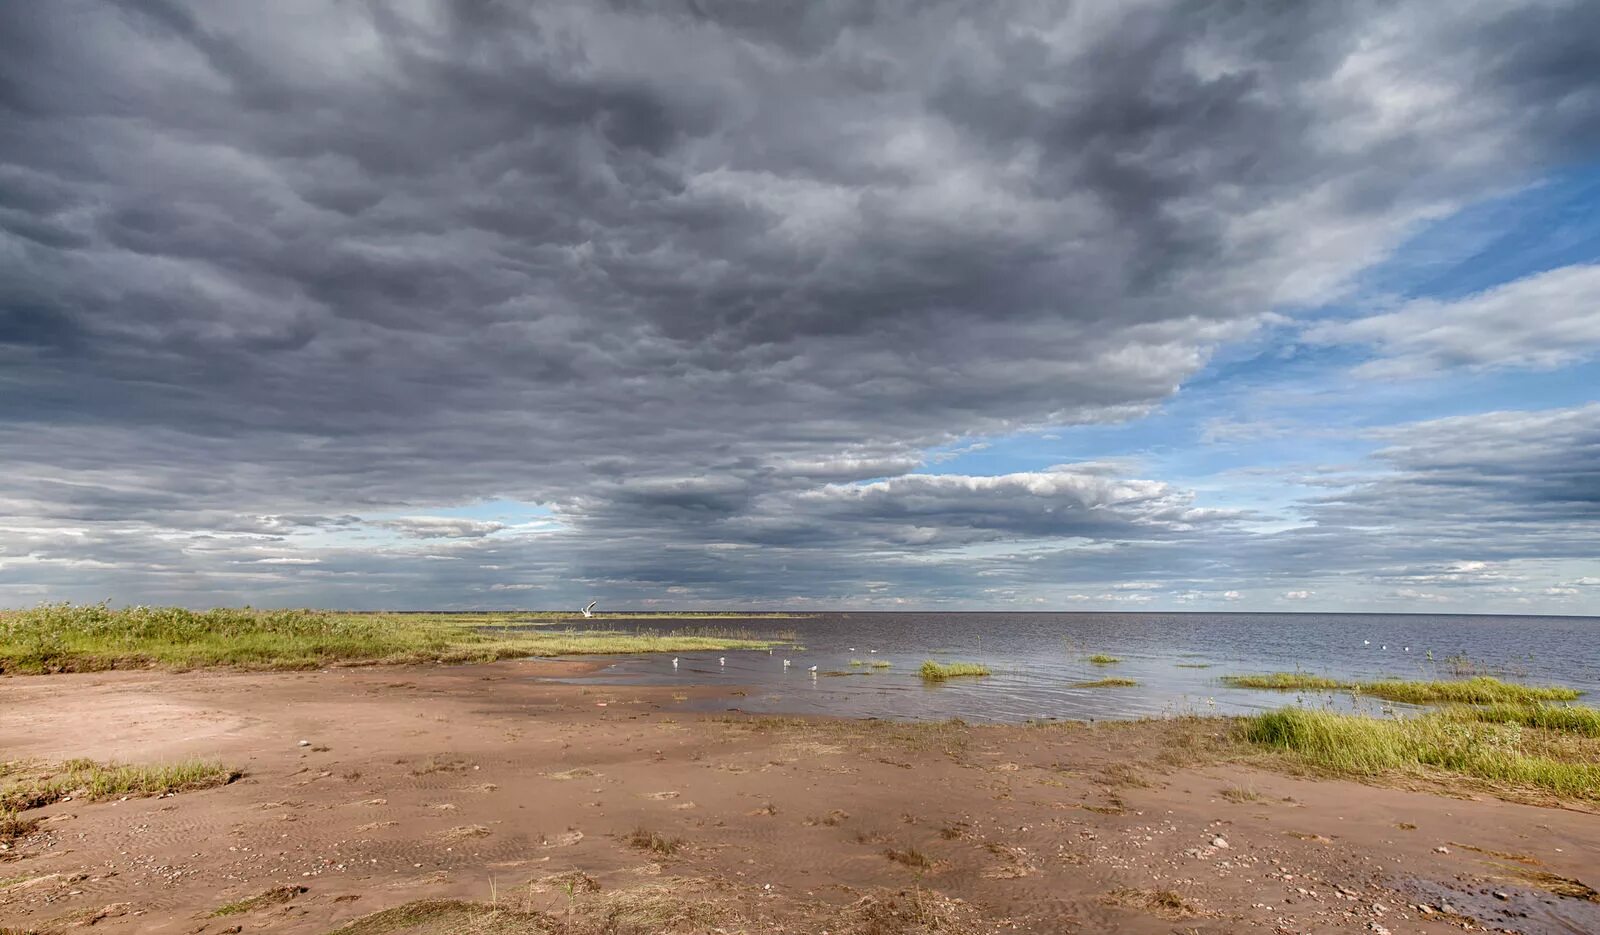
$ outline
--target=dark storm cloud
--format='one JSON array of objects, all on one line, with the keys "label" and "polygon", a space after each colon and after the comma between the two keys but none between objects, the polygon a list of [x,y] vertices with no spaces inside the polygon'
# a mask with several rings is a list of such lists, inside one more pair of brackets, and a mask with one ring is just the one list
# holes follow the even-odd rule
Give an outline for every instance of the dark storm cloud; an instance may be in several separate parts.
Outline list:
[{"label": "dark storm cloud", "polygon": [[[940,598],[964,588],[914,549],[1072,536],[1167,549],[1192,525],[1243,538],[1160,482],[1094,477],[1149,494],[1102,505],[1082,478],[1044,496],[1027,481],[905,478],[932,444],[1046,424],[1125,419],[1148,410],[1271,309],[1325,300],[1420,219],[1591,149],[1596,142],[1594,10],[1584,4],[1075,6],[1025,3],[559,4],[225,4],[65,1],[0,7],[0,524],[16,542],[50,540],[0,568],[8,593],[81,595],[69,581],[127,596],[264,596],[339,603],[449,604],[501,584],[569,598],[596,582],[689,583],[698,597],[850,596],[884,578]],[[486,497],[549,504],[566,532],[535,537],[428,512]],[[337,516],[414,517],[367,541]],[[881,568],[827,549],[893,552]],[[215,536],[217,548],[184,548],[185,537]],[[1341,523],[1359,505],[1325,507]]]}]

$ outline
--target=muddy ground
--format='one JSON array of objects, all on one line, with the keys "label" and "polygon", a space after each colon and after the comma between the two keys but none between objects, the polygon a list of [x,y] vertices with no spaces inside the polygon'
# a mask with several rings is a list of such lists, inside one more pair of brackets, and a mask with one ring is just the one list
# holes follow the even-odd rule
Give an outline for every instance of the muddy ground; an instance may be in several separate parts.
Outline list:
[{"label": "muddy ground", "polygon": [[[0,930],[178,933],[325,932],[366,917],[365,931],[578,931],[875,932],[1453,932],[1468,929],[1547,933],[1600,932],[1600,907],[1568,881],[1600,885],[1600,817],[1590,812],[1304,778],[1214,756],[1225,721],[1031,727],[942,727],[674,713],[682,691],[540,683],[535,676],[582,669],[565,663],[526,661],[471,667],[339,669],[302,673],[117,673],[0,679],[0,760],[159,762],[202,756],[243,770],[244,777],[223,787],[160,798],[64,802],[39,810],[41,829],[0,854]],[[524,916],[441,903],[407,916],[372,914],[422,899],[457,899],[540,913]]]}]

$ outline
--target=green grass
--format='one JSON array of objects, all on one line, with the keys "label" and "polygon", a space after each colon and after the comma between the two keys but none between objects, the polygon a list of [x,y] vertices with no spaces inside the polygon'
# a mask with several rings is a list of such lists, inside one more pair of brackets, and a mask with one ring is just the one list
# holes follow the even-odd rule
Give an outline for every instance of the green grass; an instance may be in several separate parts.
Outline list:
[{"label": "green grass", "polygon": [[1119,663],[1121,658],[1102,653],[1088,656],[1088,661],[1093,664],[1101,666]]},{"label": "green grass", "polygon": [[1450,715],[1460,719],[1494,723],[1515,724],[1547,730],[1579,734],[1588,737],[1600,737],[1600,711],[1592,707],[1573,705],[1498,703],[1480,706],[1464,706],[1448,709]]},{"label": "green grass", "polygon": [[1524,730],[1520,724],[1493,724],[1461,720],[1448,712],[1436,712],[1412,718],[1384,719],[1291,707],[1242,719],[1243,738],[1254,744],[1291,754],[1306,764],[1334,774],[1361,777],[1441,771],[1493,783],[1580,799],[1600,800],[1600,745],[1573,742],[1573,738],[1538,730]]},{"label": "green grass", "polygon": [[1437,703],[1488,704],[1505,702],[1526,703],[1545,701],[1569,701],[1578,698],[1582,692],[1561,686],[1532,686],[1505,682],[1493,677],[1481,676],[1467,679],[1430,681],[1390,679],[1363,681],[1348,681],[1300,673],[1275,673],[1266,675],[1223,676],[1221,681],[1233,687],[1278,690],[1307,690],[1352,691],[1394,701],[1418,704]]},{"label": "green grass", "polygon": [[876,660],[870,663],[871,668],[876,669],[883,669],[892,667],[892,663],[880,660]]},{"label": "green grass", "polygon": [[950,678],[959,677],[988,676],[991,674],[989,668],[980,664],[961,662],[940,663],[933,660],[926,660],[919,669],[920,676],[927,681],[942,681]]},{"label": "green grass", "polygon": [[1074,683],[1069,687],[1078,688],[1121,687],[1132,687],[1139,684],[1135,679],[1121,677],[1107,677],[1095,680]]},{"label": "green grass", "polygon": [[27,674],[160,667],[167,668],[232,667],[248,669],[304,669],[336,664],[384,664],[434,662],[467,663],[515,657],[616,653],[681,652],[769,648],[771,641],[723,633],[667,633],[541,628],[527,632],[498,632],[478,614],[364,614],[301,610],[264,611],[247,608],[195,611],[172,607],[133,607],[115,610],[105,604],[77,605],[62,603],[0,614],[0,673]]},{"label": "green grass", "polygon": [[0,785],[0,811],[20,812],[49,805],[69,797],[95,799],[125,796],[148,796],[207,788],[228,783],[239,777],[240,773],[217,764],[197,760],[156,766],[128,766],[106,765],[76,758],[54,767],[18,770],[16,779]]},{"label": "green grass", "polygon": [[265,891],[250,897],[222,905],[210,913],[210,917],[222,917],[246,913],[258,908],[288,902],[307,891],[307,887],[295,885],[283,885]]}]

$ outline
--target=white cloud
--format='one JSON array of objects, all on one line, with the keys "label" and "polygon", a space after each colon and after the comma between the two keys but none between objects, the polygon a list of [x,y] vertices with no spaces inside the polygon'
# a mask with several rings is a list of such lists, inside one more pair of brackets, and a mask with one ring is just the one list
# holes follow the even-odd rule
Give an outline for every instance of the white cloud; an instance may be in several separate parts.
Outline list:
[{"label": "white cloud", "polygon": [[1585,359],[1600,352],[1600,265],[1573,265],[1543,272],[1455,300],[1418,299],[1405,303],[1393,311],[1351,321],[1312,326],[1303,337],[1310,343],[1368,346],[1377,359],[1356,368],[1361,376],[1419,376],[1452,367],[1492,368],[1509,367],[1551,368]]}]

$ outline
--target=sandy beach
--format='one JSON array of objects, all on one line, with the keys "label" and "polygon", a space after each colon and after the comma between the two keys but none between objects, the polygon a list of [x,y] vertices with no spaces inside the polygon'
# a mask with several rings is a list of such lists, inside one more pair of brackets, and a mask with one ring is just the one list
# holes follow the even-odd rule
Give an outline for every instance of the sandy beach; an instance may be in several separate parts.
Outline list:
[{"label": "sandy beach", "polygon": [[[0,680],[0,746],[8,760],[163,762],[204,756],[244,772],[229,785],[158,798],[59,803],[40,810],[42,829],[0,857],[0,926],[13,931],[326,932],[356,921],[353,931],[1098,932],[1301,932],[1596,931],[1600,904],[1548,892],[1553,879],[1594,879],[1600,816],[1579,811],[1290,776],[1209,757],[1205,738],[1226,722],[1189,719],[1118,724],[985,727],[674,713],[683,691],[542,683],[535,676],[582,673],[583,663],[517,661],[465,667],[338,668],[304,673],[118,672]],[[401,914],[381,912],[421,900],[464,900],[479,906],[435,901]]]}]

